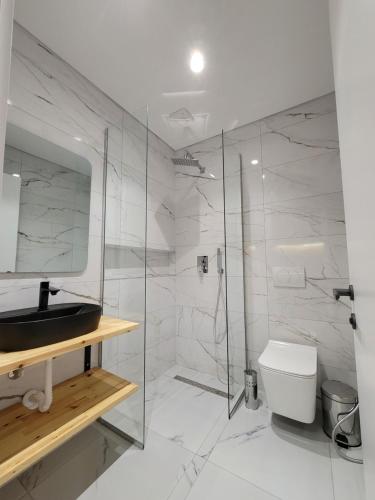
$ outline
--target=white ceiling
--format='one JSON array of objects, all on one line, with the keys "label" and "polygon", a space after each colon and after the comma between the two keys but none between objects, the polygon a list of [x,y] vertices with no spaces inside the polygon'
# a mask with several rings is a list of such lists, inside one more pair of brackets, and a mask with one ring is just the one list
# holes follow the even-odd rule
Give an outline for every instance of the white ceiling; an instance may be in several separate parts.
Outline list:
[{"label": "white ceiling", "polygon": [[[16,20],[131,113],[136,113],[148,103],[150,111],[150,124],[153,131],[176,149],[217,134],[222,128],[226,130],[258,119],[329,92],[333,90],[328,12],[328,0],[48,0],[16,0]],[[199,48],[204,54],[207,65],[200,75],[191,73],[189,66],[190,52]],[[185,107],[194,118],[188,120],[168,120],[168,114]]]}]

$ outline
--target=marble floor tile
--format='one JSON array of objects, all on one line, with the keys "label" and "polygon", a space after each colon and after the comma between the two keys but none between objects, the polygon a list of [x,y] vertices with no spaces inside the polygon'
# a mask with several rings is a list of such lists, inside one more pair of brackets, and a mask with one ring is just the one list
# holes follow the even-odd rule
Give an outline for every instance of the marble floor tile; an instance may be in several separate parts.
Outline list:
[{"label": "marble floor tile", "polygon": [[192,453],[156,433],[149,431],[146,448],[143,450],[133,447],[129,450],[88,489],[78,499],[83,500],[102,500],[106,498],[113,500],[122,500],[126,498],[133,500],[166,500],[189,465],[193,456]]},{"label": "marble floor tile", "polygon": [[207,499],[224,500],[231,498],[238,500],[275,500],[280,498],[265,492],[246,481],[226,471],[219,467],[208,462],[205,466],[203,470],[187,498],[187,500],[203,500]]},{"label": "marble floor tile", "polygon": [[185,500],[190,492],[193,486],[201,473],[206,462],[207,461],[198,455],[194,455],[191,461],[183,471],[179,480],[168,499],[169,500]]},{"label": "marble floor tile", "polygon": [[155,411],[162,405],[171,397],[178,392],[182,391],[185,387],[185,385],[171,377],[162,375],[146,385],[146,408],[150,411]]},{"label": "marble floor tile", "polygon": [[257,412],[252,412],[242,407],[229,423],[219,440],[209,460],[213,463],[231,472],[279,498],[290,500],[333,500],[333,492],[328,441],[318,426],[307,426],[271,415],[267,408],[261,407]]},{"label": "marble floor tile", "polygon": [[208,460],[218,441],[220,437],[224,431],[229,422],[228,413],[228,408],[226,408],[221,414],[218,418],[208,434],[201,445],[197,453],[202,459]]},{"label": "marble floor tile", "polygon": [[0,489],[0,498],[3,500],[20,500],[24,498],[24,497],[27,493],[25,489],[21,484],[18,479],[15,479],[8,483]]},{"label": "marble floor tile", "polygon": [[131,445],[126,441],[115,434],[104,426],[94,424],[54,451],[25,472],[19,478],[20,482],[28,494],[35,500],[48,500],[52,498],[59,500],[75,500],[82,493],[124,453]]},{"label": "marble floor tile", "polygon": [[[353,463],[346,461],[339,457],[332,444],[330,444],[330,448],[334,489],[335,500],[365,500],[364,480],[363,465]],[[352,456],[361,456],[361,452],[357,453],[354,452]]]},{"label": "marble floor tile", "polygon": [[158,433],[169,440],[195,453],[196,453],[219,416],[225,408],[227,403],[226,399],[198,388],[186,385],[186,388],[180,391],[170,398],[152,414],[150,422],[150,429]]}]

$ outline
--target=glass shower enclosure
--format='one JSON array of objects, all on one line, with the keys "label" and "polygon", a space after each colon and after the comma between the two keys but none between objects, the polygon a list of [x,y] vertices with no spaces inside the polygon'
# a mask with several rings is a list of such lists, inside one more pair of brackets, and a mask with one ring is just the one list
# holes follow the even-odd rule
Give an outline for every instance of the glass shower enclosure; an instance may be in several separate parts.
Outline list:
[{"label": "glass shower enclosure", "polygon": [[[246,367],[246,323],[245,319],[242,183],[242,161],[234,145],[231,131],[213,138],[214,152],[191,148],[191,153],[199,159],[204,169],[199,173],[176,166],[175,177],[176,212],[186,215],[175,219],[175,234],[186,231],[186,220],[198,225],[192,239],[188,234],[188,247],[184,248],[177,236],[175,248],[160,254],[168,263],[169,274],[175,268],[176,290],[176,304],[175,317],[177,345],[175,359],[177,365],[191,366],[197,371],[211,378],[213,388],[218,390],[227,398],[229,419],[233,414],[244,396],[244,371]],[[101,421],[120,434],[142,446],[145,444],[146,426],[145,395],[147,391],[146,374],[153,371],[147,366],[153,364],[146,351],[147,329],[146,318],[156,311],[148,311],[147,297],[152,300],[152,286],[148,289],[153,264],[155,249],[147,249],[148,214],[147,193],[149,169],[153,162],[149,160],[149,135],[147,110],[143,109],[134,117],[124,112],[122,128],[110,127],[107,132],[104,178],[105,206],[104,213],[102,302],[104,314],[141,323],[139,330],[103,342],[100,355],[102,368],[138,384],[138,392],[106,414]],[[209,359],[209,368],[204,361],[197,367],[195,359],[184,359],[178,349],[184,338],[182,317],[194,309],[209,319],[193,333],[199,349],[203,348]],[[206,278],[199,275],[195,260],[187,271],[179,272],[179,259],[194,258],[208,252],[210,271]],[[209,202],[208,211],[196,213],[196,192],[204,197],[214,197],[215,210]],[[198,238],[193,253],[189,254],[194,235]],[[183,279],[183,293],[179,293],[179,279]],[[213,297],[206,298],[208,282]],[[211,307],[202,307],[201,300]],[[190,282],[196,288],[189,291]],[[157,217],[151,224],[158,224]],[[184,295],[189,303],[184,303]]]},{"label": "glass shower enclosure", "polygon": [[100,361],[103,368],[138,385],[138,391],[129,398],[108,412],[102,419],[102,423],[143,447],[145,436],[145,346],[146,324],[146,272],[147,198],[147,168],[148,138],[147,107],[132,115],[123,111],[122,128],[111,127],[107,130],[105,171],[104,180],[105,205],[104,216],[102,298],[103,314],[140,323],[140,327],[131,333],[112,338],[102,343]]},{"label": "glass shower enclosure", "polygon": [[244,395],[244,371],[247,367],[247,353],[246,330],[244,272],[244,248],[243,225],[243,198],[242,194],[243,184],[243,168],[242,157],[236,150],[233,140],[233,133],[222,131],[222,147],[224,218],[225,273],[226,291],[226,322],[228,397],[228,413],[230,418],[234,413]]}]

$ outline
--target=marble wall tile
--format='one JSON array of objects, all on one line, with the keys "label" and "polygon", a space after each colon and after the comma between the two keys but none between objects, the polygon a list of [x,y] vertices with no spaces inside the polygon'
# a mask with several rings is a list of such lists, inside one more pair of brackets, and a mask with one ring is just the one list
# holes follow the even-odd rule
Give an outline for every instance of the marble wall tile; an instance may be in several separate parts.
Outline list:
[{"label": "marble wall tile", "polygon": [[147,336],[146,341],[148,347],[152,347],[160,342],[175,338],[176,334],[176,311],[174,303],[172,306],[163,308],[152,312],[151,311],[147,313]]},{"label": "marble wall tile", "polygon": [[247,312],[246,317],[246,329],[247,341],[248,349],[259,353],[263,352],[267,344],[269,337],[268,314],[251,313]]},{"label": "marble wall tile", "polygon": [[332,235],[345,235],[345,218],[342,191],[339,192],[295,199],[265,204],[265,231],[267,239],[274,239]]},{"label": "marble wall tile", "polygon": [[266,132],[272,130],[276,130],[309,120],[311,120],[332,113],[336,112],[335,92],[329,94],[307,102],[293,108],[281,112],[266,118],[261,121],[262,132]]},{"label": "marble wall tile", "polygon": [[243,185],[242,183],[243,190],[242,194],[243,202],[243,209],[246,211],[253,208],[263,205],[264,196],[263,187],[264,178],[265,174],[265,170],[262,170],[259,166],[255,167],[249,166],[244,167],[243,172]]},{"label": "marble wall tile", "polygon": [[310,196],[332,193],[342,191],[340,159],[338,151],[333,151],[326,154],[286,162],[276,167],[271,167],[265,168],[263,172],[264,192],[264,200],[266,204]]},{"label": "marble wall tile", "polygon": [[357,377],[355,369],[353,370],[349,370],[344,367],[340,368],[319,364],[318,369],[318,395],[320,392],[320,388],[322,383],[326,380],[338,380],[343,382],[356,389],[357,389]]},{"label": "marble wall tile", "polygon": [[152,278],[149,278],[147,282],[147,310],[152,312],[157,311],[163,308],[167,307],[171,307],[175,305],[175,278],[172,274],[172,276],[164,276]]},{"label": "marble wall tile", "polygon": [[331,278],[348,278],[348,267],[346,238],[343,234],[337,236],[332,236],[301,238],[293,238],[273,240],[266,240],[267,264],[267,272],[268,276],[272,276],[272,267],[277,266],[304,266],[307,277],[316,279]]},{"label": "marble wall tile", "polygon": [[[233,176],[240,173],[240,154],[242,158],[242,165],[245,170],[253,165],[256,159],[261,164],[261,147],[260,126],[257,124],[254,125],[246,126],[240,128],[241,135],[238,131],[236,138],[235,136],[235,131],[229,132],[225,132],[224,137],[224,177]],[[257,134],[255,137],[251,137],[251,134],[255,127]],[[249,136],[245,138],[247,132]]]},{"label": "marble wall tile", "polygon": [[199,372],[208,373],[217,377],[224,385],[227,381],[227,363],[226,359],[220,358],[219,353],[220,348],[216,344],[210,343],[204,343],[200,341],[183,337],[176,337],[176,361],[178,365],[193,369]]},{"label": "marble wall tile", "polygon": [[332,292],[333,288],[345,288],[347,285],[347,279],[315,279],[307,278],[305,288],[291,288],[274,286],[272,278],[268,278],[268,304],[270,315],[283,315],[295,318],[325,321],[332,321],[346,323],[351,311],[351,305],[344,300],[336,301],[333,296]]},{"label": "marble wall tile", "polygon": [[220,345],[224,345],[226,342],[226,326],[225,309],[216,310],[215,308],[206,308],[198,306],[192,307],[184,305],[177,305],[177,322],[176,326],[177,330],[177,336],[200,340],[204,342],[210,342]]},{"label": "marble wall tile", "polygon": [[264,240],[265,236],[265,216],[263,202],[262,204],[248,209],[244,208],[243,211],[243,232],[245,241],[259,241]]},{"label": "marble wall tile", "polygon": [[[169,250],[173,250],[175,238],[174,227],[174,217],[169,214],[151,211],[153,210],[148,210],[147,217],[147,222],[148,232],[147,237],[148,247],[155,249]],[[134,227],[128,223],[128,226],[132,232],[136,234],[137,232],[136,228],[140,227],[144,228],[144,220],[143,223],[143,227],[136,224],[140,223],[134,220]]]},{"label": "marble wall tile", "polygon": [[339,150],[336,112],[334,112],[316,118],[312,120],[308,120],[280,129],[273,129],[269,132],[262,132],[262,159],[263,167],[267,168],[273,166],[306,158],[311,158],[315,156],[334,151]]},{"label": "marble wall tile", "polygon": [[176,198],[178,201],[176,208],[176,216],[181,217],[203,215],[214,215],[223,211],[224,206],[222,192],[222,181],[218,178],[200,177],[195,174],[177,174],[176,179]]},{"label": "marble wall tile", "polygon": [[224,216],[223,212],[215,212],[204,215],[194,215],[182,217],[178,217],[175,224],[176,230],[176,246],[209,245],[214,245],[223,246],[224,242]]},{"label": "marble wall tile", "polygon": [[[319,361],[325,368],[321,373],[336,369],[339,380],[351,380],[355,369],[351,333],[346,324],[350,306],[346,301],[335,302],[332,297],[332,287],[346,286],[348,277],[347,255],[340,164],[334,94],[330,94],[225,134],[226,182],[227,204],[226,208],[227,238],[229,316],[233,315],[241,302],[240,287],[236,280],[242,272],[240,247],[236,243],[241,235],[238,201],[234,195],[238,182],[239,165],[238,155],[243,154],[243,217],[245,293],[249,355],[255,365],[269,338],[280,337],[293,342],[309,342],[319,346]],[[215,273],[215,246],[221,244],[223,231],[220,219],[220,191],[203,176],[177,169],[176,184],[178,191],[176,209],[176,248],[177,346],[177,362],[191,368],[213,372],[219,368],[224,373],[224,365],[216,362],[219,355],[212,346],[211,334],[215,308],[212,298],[219,291]],[[299,289],[274,287],[271,276],[273,266],[303,266],[306,272],[306,287]],[[216,181],[222,181],[219,167],[221,147],[220,136],[192,146],[191,151],[198,155],[202,164],[207,160],[208,172],[216,174]],[[209,255],[209,274],[201,279],[196,273],[196,255]],[[259,165],[251,165],[251,159],[259,159]],[[203,203],[197,185],[206,196]],[[234,321],[233,332],[240,337]]]},{"label": "marble wall tile", "polygon": [[186,276],[180,276],[176,281],[176,304],[181,304],[187,306],[193,306],[198,305],[202,307],[215,308],[217,307],[217,302],[219,302],[219,308],[224,309],[225,298],[224,281],[218,275],[214,277]]},{"label": "marble wall tile", "polygon": [[263,277],[267,276],[266,257],[266,247],[264,239],[262,240],[244,240],[244,275],[248,277],[256,278]]},{"label": "marble wall tile", "polygon": [[317,346],[318,350],[318,357],[321,364],[351,371],[355,370],[353,332],[351,326],[347,323],[340,323],[300,319],[291,318],[287,316],[282,316],[270,315],[269,332],[271,339]]}]

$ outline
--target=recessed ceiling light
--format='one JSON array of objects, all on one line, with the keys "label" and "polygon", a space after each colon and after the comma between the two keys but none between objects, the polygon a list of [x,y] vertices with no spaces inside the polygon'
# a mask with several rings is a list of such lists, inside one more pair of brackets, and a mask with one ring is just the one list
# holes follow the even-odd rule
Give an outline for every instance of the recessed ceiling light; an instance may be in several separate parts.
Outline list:
[{"label": "recessed ceiling light", "polygon": [[162,95],[164,97],[192,97],[202,95],[206,93],[206,90],[197,90],[193,91],[185,91],[167,92],[163,92]]},{"label": "recessed ceiling light", "polygon": [[209,173],[210,177],[215,178],[215,175],[211,173],[210,174]]},{"label": "recessed ceiling light", "polygon": [[266,175],[264,174],[262,174],[262,178],[265,179]]},{"label": "recessed ceiling light", "polygon": [[200,51],[196,50],[191,54],[190,63],[190,69],[195,73],[199,73],[204,69],[205,65],[205,63],[203,55]]},{"label": "recessed ceiling light", "polygon": [[7,103],[8,105],[12,105],[14,103],[9,99],[7,99]]},{"label": "recessed ceiling light", "polygon": [[18,178],[20,177],[20,174],[16,173],[13,173],[12,176]]},{"label": "recessed ceiling light", "polygon": [[260,162],[259,161],[258,159],[255,159],[251,160],[251,162],[252,165],[256,165]]},{"label": "recessed ceiling light", "polygon": [[82,140],[82,138],[77,136],[75,136],[74,139],[79,142],[83,141]]}]

